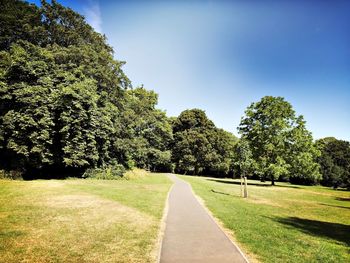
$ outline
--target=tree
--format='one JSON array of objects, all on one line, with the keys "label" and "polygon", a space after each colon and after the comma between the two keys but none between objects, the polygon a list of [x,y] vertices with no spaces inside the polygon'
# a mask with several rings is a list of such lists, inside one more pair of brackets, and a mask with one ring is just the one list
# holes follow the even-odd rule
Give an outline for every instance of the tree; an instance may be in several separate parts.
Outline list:
[{"label": "tree", "polygon": [[181,132],[175,133],[174,138],[175,143],[173,149],[173,160],[176,166],[176,170],[179,172],[189,173],[199,175],[205,168],[205,166],[210,159],[209,153],[212,151],[211,146],[206,136],[202,134],[198,131],[189,129]]},{"label": "tree", "polygon": [[206,163],[206,173],[217,176],[225,176],[232,172],[232,164],[234,156],[234,148],[238,140],[236,136],[231,133],[219,128],[211,129],[207,136],[209,142],[214,150],[210,153],[214,156],[210,160],[210,163]]},{"label": "tree", "polygon": [[[123,63],[113,59],[113,51],[106,43],[105,37],[96,32],[85,22],[83,17],[68,8],[62,6],[55,1],[49,4],[43,0],[41,8],[19,1],[3,1],[0,16],[1,29],[0,48],[0,147],[1,167],[7,169],[18,169],[27,173],[38,174],[49,169],[53,172],[73,170],[79,173],[90,167],[102,167],[116,161],[119,157],[114,145],[120,134],[120,113],[125,100],[125,91],[131,84],[121,69]],[[18,23],[17,16],[24,24]]]},{"label": "tree", "polygon": [[163,111],[155,108],[158,101],[158,95],[153,91],[148,91],[142,87],[126,91],[123,109],[121,116],[122,133],[120,136],[122,144],[120,144],[121,148],[119,148],[124,154],[126,160],[132,160],[135,165],[141,168],[147,168],[153,171],[172,171],[170,145],[173,139],[172,128],[170,122]]},{"label": "tree", "polygon": [[207,117],[204,111],[199,109],[192,109],[190,110],[186,110],[182,112],[174,122],[173,125],[173,129],[174,133],[181,132],[187,130],[193,129],[203,131],[209,129],[213,129],[215,126],[213,122],[207,118]]},{"label": "tree", "polygon": [[[236,163],[239,168],[240,168],[241,180],[241,192],[243,192],[243,187],[242,183],[243,177],[245,182],[246,182],[246,178],[248,174],[252,171],[254,165],[254,161],[252,158],[252,153],[250,149],[249,143],[244,139],[240,139],[235,148]],[[246,184],[245,186],[244,193],[244,197],[247,197],[247,193]]]},{"label": "tree", "polygon": [[294,183],[311,185],[314,184],[318,184],[320,181],[322,176],[321,176],[319,164],[317,163],[317,159],[320,154],[320,152],[315,145],[313,141],[311,133],[307,130],[305,126],[305,122],[302,116],[296,117],[295,126],[291,130],[290,135],[290,139],[287,144],[288,153],[286,157],[287,162],[290,164],[289,174],[289,178],[290,182]]},{"label": "tree", "polygon": [[205,173],[219,176],[223,176],[228,174],[232,165],[231,166],[234,145],[238,139],[224,130],[216,128],[212,121],[208,119],[204,111],[197,109],[183,111],[177,119],[173,120],[174,141],[172,145],[172,159],[175,165],[175,170],[180,173],[201,174]]},{"label": "tree", "polygon": [[327,186],[331,186],[335,188],[340,187],[345,187],[350,188],[350,143],[346,141],[340,140],[333,137],[328,137],[316,141],[316,145],[321,152],[321,154],[318,159],[319,164],[321,168],[322,178],[321,184]]},{"label": "tree", "polygon": [[[319,176],[314,159],[315,152],[313,148],[311,134],[306,130],[302,116],[296,116],[291,104],[286,101],[281,97],[264,96],[259,102],[253,103],[247,108],[238,128],[239,132],[245,140],[249,143],[257,168],[257,172],[260,176],[262,180],[270,179],[272,184],[281,177],[290,178],[288,176],[313,178],[317,179]],[[299,164],[304,168],[310,165],[316,170],[299,170]]]},{"label": "tree", "polygon": [[204,134],[206,130],[214,127],[214,125],[207,117],[204,111],[197,109],[183,111],[173,123],[174,142],[172,146],[172,160],[175,165],[175,171],[182,173],[198,174],[202,172],[206,163],[208,160],[207,154],[211,151],[209,142],[207,138]]},{"label": "tree", "polygon": [[240,169],[241,173],[241,177],[246,177],[251,172],[252,172],[254,166],[254,162],[251,150],[250,149],[249,143],[244,139],[240,139],[238,143],[236,144],[235,149],[235,161],[238,166]]}]

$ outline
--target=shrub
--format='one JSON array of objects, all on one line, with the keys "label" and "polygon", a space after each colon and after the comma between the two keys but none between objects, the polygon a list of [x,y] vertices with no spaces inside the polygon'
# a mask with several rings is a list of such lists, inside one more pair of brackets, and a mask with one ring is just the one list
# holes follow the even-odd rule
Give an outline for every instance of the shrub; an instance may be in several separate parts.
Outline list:
[{"label": "shrub", "polygon": [[127,180],[129,180],[141,178],[145,177],[148,173],[146,170],[142,169],[135,168],[135,169],[130,170],[125,173],[123,177],[124,178]]},{"label": "shrub", "polygon": [[83,178],[97,179],[106,180],[110,180],[121,179],[123,176],[126,170],[123,165],[117,164],[115,165],[109,166],[105,168],[103,168],[87,169],[83,175]]}]

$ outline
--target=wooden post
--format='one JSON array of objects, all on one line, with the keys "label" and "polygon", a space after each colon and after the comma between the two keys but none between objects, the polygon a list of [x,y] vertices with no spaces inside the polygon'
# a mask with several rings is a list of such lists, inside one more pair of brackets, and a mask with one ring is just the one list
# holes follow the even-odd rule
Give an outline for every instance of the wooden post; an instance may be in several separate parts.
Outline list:
[{"label": "wooden post", "polygon": [[241,197],[243,197],[243,178],[241,174],[240,178],[241,188],[240,186],[241,193]]},{"label": "wooden post", "polygon": [[247,182],[247,178],[245,175],[244,180],[244,198],[247,198],[248,197]]}]

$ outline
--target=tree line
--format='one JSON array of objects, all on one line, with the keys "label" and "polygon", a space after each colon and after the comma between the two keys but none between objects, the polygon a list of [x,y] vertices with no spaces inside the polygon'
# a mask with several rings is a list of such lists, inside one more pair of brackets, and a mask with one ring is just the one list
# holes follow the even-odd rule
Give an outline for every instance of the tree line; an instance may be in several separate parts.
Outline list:
[{"label": "tree line", "polygon": [[41,7],[17,0],[0,0],[1,7],[0,16],[0,169],[8,173],[19,174],[27,178],[54,178],[62,176],[80,176],[94,174],[94,171],[111,171],[118,176],[126,169],[137,167],[158,171],[188,174],[222,176],[238,176],[242,173],[264,180],[280,180],[304,184],[315,184],[320,183],[331,186],[350,186],[350,147],[348,142],[327,138],[314,142],[311,133],[307,130],[302,116],[297,116],[290,103],[279,97],[267,96],[249,106],[239,126],[240,139],[228,132],[216,127],[201,109],[184,110],[178,117],[167,117],[164,111],[156,108],[159,95],[142,87],[134,87],[122,69],[124,62],[114,59],[113,49],[107,44],[106,37],[94,31],[81,15],[53,0],[50,4],[43,0]]}]

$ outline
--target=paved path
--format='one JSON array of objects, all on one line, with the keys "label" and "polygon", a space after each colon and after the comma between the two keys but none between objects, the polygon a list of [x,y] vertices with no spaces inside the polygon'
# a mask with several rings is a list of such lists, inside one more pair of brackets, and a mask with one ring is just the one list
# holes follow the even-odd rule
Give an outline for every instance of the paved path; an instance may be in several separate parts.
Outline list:
[{"label": "paved path", "polygon": [[180,263],[211,262],[215,263],[238,262],[247,262],[236,247],[223,232],[212,218],[194,196],[190,185],[172,174],[169,174],[170,179],[174,181],[174,185],[170,193],[168,202],[168,213],[166,221],[166,226],[162,244],[160,259],[160,263]]}]

